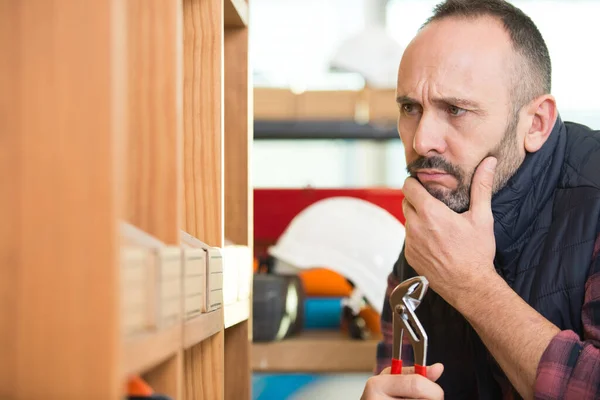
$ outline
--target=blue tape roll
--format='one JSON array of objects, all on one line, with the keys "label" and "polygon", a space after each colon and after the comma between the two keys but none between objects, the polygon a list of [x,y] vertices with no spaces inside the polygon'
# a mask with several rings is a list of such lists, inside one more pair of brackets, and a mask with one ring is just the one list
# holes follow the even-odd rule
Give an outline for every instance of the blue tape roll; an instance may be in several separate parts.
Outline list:
[{"label": "blue tape roll", "polygon": [[304,329],[336,329],[341,327],[342,307],[342,298],[309,297],[304,300]]}]

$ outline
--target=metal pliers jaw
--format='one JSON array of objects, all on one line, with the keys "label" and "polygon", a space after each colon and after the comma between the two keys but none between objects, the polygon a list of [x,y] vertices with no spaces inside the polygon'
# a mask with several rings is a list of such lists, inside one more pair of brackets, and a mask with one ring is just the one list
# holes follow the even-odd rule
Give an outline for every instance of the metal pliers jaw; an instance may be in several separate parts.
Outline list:
[{"label": "metal pliers jaw", "polygon": [[390,304],[393,315],[393,337],[392,374],[400,374],[402,369],[402,360],[401,355],[404,332],[406,331],[409,341],[413,347],[415,372],[426,377],[427,334],[416,316],[414,311],[420,304],[428,288],[429,284],[428,280],[423,276],[418,276],[406,280],[400,283],[392,292],[389,299]]}]

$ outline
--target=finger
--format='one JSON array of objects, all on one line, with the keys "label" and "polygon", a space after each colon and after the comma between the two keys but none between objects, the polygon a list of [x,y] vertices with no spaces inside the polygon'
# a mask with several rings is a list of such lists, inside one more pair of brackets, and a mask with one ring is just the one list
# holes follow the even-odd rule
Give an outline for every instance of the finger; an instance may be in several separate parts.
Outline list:
[{"label": "finger", "polygon": [[432,199],[434,199],[419,181],[412,177],[408,177],[405,181],[402,191],[404,196],[404,200],[409,202],[414,208],[417,213],[421,213],[426,207],[425,204]]},{"label": "finger", "polygon": [[[440,363],[437,363],[426,367],[427,378],[435,382],[442,374],[444,370],[444,366]],[[404,367],[402,370],[402,375],[415,374],[414,367]]]},{"label": "finger", "polygon": [[388,367],[384,369],[380,372],[380,376],[381,375],[391,374],[391,367]]},{"label": "finger", "polygon": [[378,392],[393,398],[428,399],[442,399],[444,395],[441,387],[434,382],[420,375],[414,374],[408,375],[382,375],[378,377],[377,388]]},{"label": "finger", "polygon": [[489,213],[491,209],[491,202],[493,190],[494,177],[495,169],[497,162],[496,158],[492,157],[488,157],[483,160],[475,171],[471,189],[471,209],[475,214]]},{"label": "finger", "polygon": [[441,376],[444,370],[444,366],[440,363],[437,363],[430,366],[427,366],[427,378],[434,382],[438,380]]},{"label": "finger", "polygon": [[412,218],[417,216],[417,213],[413,205],[405,198],[404,198],[402,202],[403,213],[406,220],[408,223],[409,218],[413,219]]}]

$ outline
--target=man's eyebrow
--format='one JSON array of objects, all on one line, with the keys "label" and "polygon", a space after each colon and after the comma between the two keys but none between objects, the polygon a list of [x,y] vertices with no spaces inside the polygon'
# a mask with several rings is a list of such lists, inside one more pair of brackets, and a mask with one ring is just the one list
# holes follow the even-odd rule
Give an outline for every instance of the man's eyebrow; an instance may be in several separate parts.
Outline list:
[{"label": "man's eyebrow", "polygon": [[397,105],[398,104],[418,104],[420,103],[416,100],[408,96],[402,95],[401,95],[396,98]]},{"label": "man's eyebrow", "polygon": [[[431,101],[438,104],[451,105],[463,108],[477,109],[481,108],[477,102],[471,100],[455,97],[443,97],[441,98],[437,98]],[[420,104],[417,100],[405,95],[401,95],[396,98],[396,102],[399,104]]]},{"label": "man's eyebrow", "polygon": [[434,103],[439,103],[448,104],[459,107],[464,108],[475,109],[479,109],[480,107],[478,103],[474,101],[466,99],[455,97],[445,97],[433,100]]}]

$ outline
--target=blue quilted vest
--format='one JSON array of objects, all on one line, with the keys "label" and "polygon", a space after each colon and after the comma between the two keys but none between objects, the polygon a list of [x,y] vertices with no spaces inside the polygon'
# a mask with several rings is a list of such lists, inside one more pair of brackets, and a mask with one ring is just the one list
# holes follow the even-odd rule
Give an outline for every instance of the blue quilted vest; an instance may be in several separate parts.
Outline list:
[{"label": "blue quilted vest", "polygon": [[[495,222],[495,235],[497,250],[494,262],[497,271],[512,289],[540,313],[562,330],[573,330],[582,336],[581,310],[595,239],[600,229],[600,133],[578,124],[562,122],[559,117],[547,141],[539,151],[527,155],[522,165],[506,186],[493,197],[492,206]],[[429,336],[428,365],[441,361],[445,366],[444,373],[438,382],[444,390],[446,399],[502,399],[502,390],[499,382],[506,378],[468,322],[436,293],[430,289],[416,312]],[[401,280],[416,276],[415,272],[406,261],[403,250],[394,267],[394,274]],[[385,303],[382,317],[390,316],[389,304]]]}]

